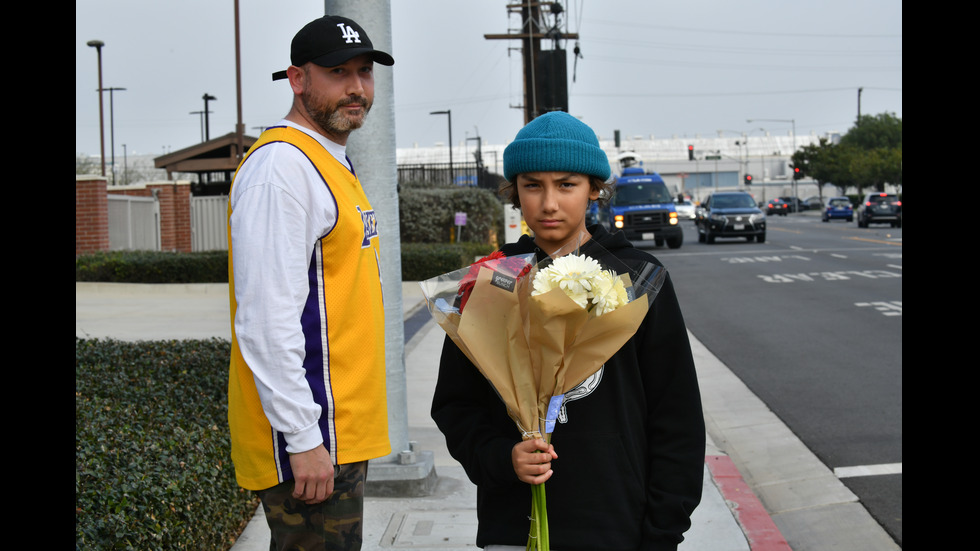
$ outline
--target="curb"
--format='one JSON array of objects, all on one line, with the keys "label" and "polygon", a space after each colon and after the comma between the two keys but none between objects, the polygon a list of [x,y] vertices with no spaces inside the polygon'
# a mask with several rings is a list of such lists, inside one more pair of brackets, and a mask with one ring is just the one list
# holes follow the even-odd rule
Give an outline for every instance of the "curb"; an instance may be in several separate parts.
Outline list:
[{"label": "curb", "polygon": [[752,551],[792,551],[789,545],[760,501],[745,482],[732,460],[726,455],[710,455],[705,457],[706,464],[716,485],[742,529]]}]

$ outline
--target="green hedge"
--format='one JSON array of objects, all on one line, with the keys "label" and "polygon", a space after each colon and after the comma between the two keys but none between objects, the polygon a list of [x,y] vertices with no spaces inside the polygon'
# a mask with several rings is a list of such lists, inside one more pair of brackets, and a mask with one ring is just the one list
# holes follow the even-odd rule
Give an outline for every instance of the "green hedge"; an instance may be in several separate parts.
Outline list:
[{"label": "green hedge", "polygon": [[[118,252],[83,255],[76,258],[76,281],[93,282],[150,283],[227,283],[227,253],[222,251],[210,253],[159,253],[136,251],[118,251]],[[426,243],[403,243],[401,249],[402,281],[418,281],[466,266],[477,257],[482,257],[495,249],[490,243],[463,242],[452,244]]]},{"label": "green hedge", "polygon": [[424,243],[403,243],[402,248],[402,281],[420,281],[468,266],[477,258],[485,256],[495,249],[493,245],[480,243],[468,243],[464,242],[452,245]]},{"label": "green hedge", "polygon": [[[400,234],[402,243],[449,243],[454,241],[488,243],[495,243],[503,227],[503,206],[495,194],[485,189],[473,188],[453,188],[421,189],[411,188],[402,190],[399,195]],[[466,213],[466,223],[461,230],[461,236],[456,234],[455,215],[458,211]]]},{"label": "green hedge", "polygon": [[146,251],[113,251],[88,254],[76,257],[76,281],[122,282],[129,283],[222,283],[228,281],[228,272],[227,251],[220,251],[181,253]]},{"label": "green hedge", "polygon": [[239,488],[234,478],[227,424],[227,378],[230,344],[224,340],[128,342],[76,339],[76,549],[137,549],[141,550],[198,549],[229,549],[258,505],[253,495]]}]

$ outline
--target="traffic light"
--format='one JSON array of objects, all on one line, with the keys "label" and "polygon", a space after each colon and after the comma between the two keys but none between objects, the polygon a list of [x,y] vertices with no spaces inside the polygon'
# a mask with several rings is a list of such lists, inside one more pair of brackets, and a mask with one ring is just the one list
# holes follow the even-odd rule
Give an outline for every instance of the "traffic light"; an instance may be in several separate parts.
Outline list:
[{"label": "traffic light", "polygon": [[694,146],[692,145],[688,145],[688,151],[689,161],[691,161],[695,160],[694,153]]},{"label": "traffic light", "polygon": [[797,180],[801,179],[803,175],[801,169],[798,167],[794,167],[793,180]]},{"label": "traffic light", "polygon": [[753,179],[752,175],[748,174],[747,173],[744,177],[744,181],[745,185],[751,185]]}]

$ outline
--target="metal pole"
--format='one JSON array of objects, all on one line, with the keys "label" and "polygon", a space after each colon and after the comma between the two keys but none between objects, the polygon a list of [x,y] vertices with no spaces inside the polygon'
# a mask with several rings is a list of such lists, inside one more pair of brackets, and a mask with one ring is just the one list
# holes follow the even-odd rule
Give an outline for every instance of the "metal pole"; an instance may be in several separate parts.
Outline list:
[{"label": "metal pole", "polygon": [[87,41],[88,46],[96,48],[98,60],[98,79],[100,130],[101,167],[101,174],[104,178],[106,174],[105,169],[104,132],[103,96],[102,93],[103,89],[102,84],[102,62],[101,49],[104,45],[104,41],[96,40]]},{"label": "metal pole", "polygon": [[448,119],[449,150],[449,161],[450,183],[452,186],[454,183],[453,156],[453,152],[451,116],[451,110],[447,110],[430,112],[430,115],[442,114],[446,114]]},{"label": "metal pole", "polygon": [[105,89],[110,92],[110,139],[111,161],[111,169],[113,184],[114,186],[116,184],[115,177],[114,136],[114,110],[113,91],[125,91],[125,88],[115,88],[111,87]]},{"label": "metal pole", "polygon": [[[374,104],[362,128],[351,133],[347,143],[347,152],[357,168],[358,177],[372,206],[384,224],[380,231],[382,281],[392,282],[383,286],[385,310],[386,381],[389,430],[392,452],[390,456],[372,461],[373,478],[378,481],[387,467],[394,466],[404,452],[409,451],[407,400],[407,387],[404,358],[404,329],[405,325],[401,282],[401,243],[397,189],[398,172],[396,154],[394,118],[394,92],[392,68],[375,65],[375,99]],[[324,0],[325,13],[341,14],[358,22],[368,33],[375,48],[392,53],[391,18],[389,2],[385,0]]]},{"label": "metal pole", "polygon": [[193,111],[188,114],[198,114],[199,116],[200,134],[200,138],[203,143],[204,139],[204,111]]},{"label": "metal pole", "polygon": [[204,101],[205,132],[205,141],[209,141],[209,119],[208,102],[211,100],[216,100],[216,97],[211,96],[207,93],[205,93],[202,98]]},{"label": "metal pole", "polygon": [[242,120],[242,102],[241,79],[240,42],[239,9],[239,0],[235,0],[234,5],[235,49],[236,71],[237,120],[236,129],[236,140],[238,148],[237,157],[240,161],[244,155],[244,126]]}]

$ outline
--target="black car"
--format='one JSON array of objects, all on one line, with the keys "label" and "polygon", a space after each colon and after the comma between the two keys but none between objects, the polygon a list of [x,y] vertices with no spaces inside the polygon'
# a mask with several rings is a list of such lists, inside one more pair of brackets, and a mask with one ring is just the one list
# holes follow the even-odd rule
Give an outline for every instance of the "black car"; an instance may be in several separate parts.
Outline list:
[{"label": "black car", "polygon": [[767,214],[776,214],[784,216],[788,214],[789,210],[789,206],[786,202],[781,199],[776,198],[771,200],[766,203],[766,208]]},{"label": "black car", "polygon": [[784,196],[778,198],[787,204],[790,212],[801,212],[808,209],[808,206],[801,200],[797,197],[791,196]]},{"label": "black car", "polygon": [[864,200],[859,204],[855,214],[859,227],[866,227],[873,223],[887,223],[894,227],[902,227],[902,209],[901,202],[895,194],[878,192],[865,195]]},{"label": "black car", "polygon": [[717,237],[743,237],[750,241],[754,239],[761,243],[765,241],[766,235],[766,214],[757,207],[752,196],[744,192],[720,192],[711,195],[702,202],[695,221],[697,228],[699,242],[713,243]]}]

